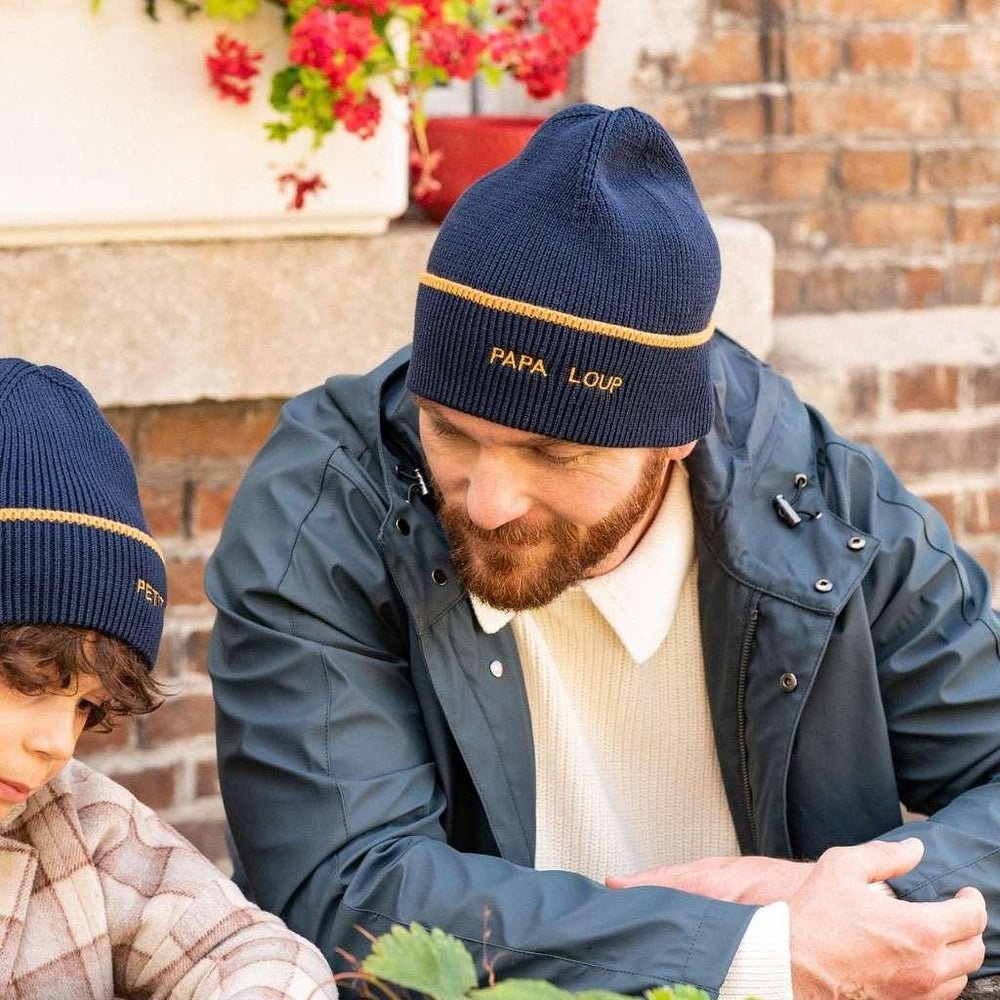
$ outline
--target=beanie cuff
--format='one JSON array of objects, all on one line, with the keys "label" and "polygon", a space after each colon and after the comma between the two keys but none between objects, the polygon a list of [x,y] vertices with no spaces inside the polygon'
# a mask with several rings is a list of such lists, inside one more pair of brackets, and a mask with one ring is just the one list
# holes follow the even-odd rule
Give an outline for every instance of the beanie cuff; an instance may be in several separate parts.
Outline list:
[{"label": "beanie cuff", "polygon": [[645,332],[503,298],[427,274],[417,294],[414,348],[406,381],[410,392],[445,406],[507,426],[587,445],[610,447],[673,447],[704,438],[713,424],[713,402],[708,357],[714,325],[692,333]]}]

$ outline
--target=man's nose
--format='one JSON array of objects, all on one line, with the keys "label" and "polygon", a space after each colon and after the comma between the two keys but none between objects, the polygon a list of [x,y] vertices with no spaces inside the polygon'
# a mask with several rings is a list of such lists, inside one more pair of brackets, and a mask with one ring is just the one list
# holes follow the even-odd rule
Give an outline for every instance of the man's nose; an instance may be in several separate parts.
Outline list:
[{"label": "man's nose", "polygon": [[516,520],[525,515],[531,507],[530,497],[506,463],[481,454],[470,472],[466,496],[467,513],[472,522],[484,530],[494,530],[502,525]]}]

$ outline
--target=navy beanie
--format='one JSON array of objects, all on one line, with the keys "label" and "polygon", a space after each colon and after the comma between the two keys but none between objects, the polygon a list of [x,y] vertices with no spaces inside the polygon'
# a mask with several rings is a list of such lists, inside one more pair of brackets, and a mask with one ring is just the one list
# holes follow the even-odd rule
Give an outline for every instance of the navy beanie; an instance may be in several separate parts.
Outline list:
[{"label": "navy beanie", "polygon": [[162,631],[166,596],[166,575],[162,552],[150,535],[140,504],[136,476],[127,451],[83,385],[55,367],[39,367],[19,359],[0,358],[0,624],[58,624],[85,627],[126,642],[142,656],[150,670],[154,664]]},{"label": "navy beanie", "polygon": [[684,163],[669,135],[653,118],[631,107],[613,110],[587,104],[569,107],[546,120],[519,157],[480,180],[462,196],[443,222],[419,288],[408,387],[414,394],[496,423],[585,444],[620,447],[668,447],[696,440],[708,433],[714,416],[707,354],[721,271],[718,245]]}]

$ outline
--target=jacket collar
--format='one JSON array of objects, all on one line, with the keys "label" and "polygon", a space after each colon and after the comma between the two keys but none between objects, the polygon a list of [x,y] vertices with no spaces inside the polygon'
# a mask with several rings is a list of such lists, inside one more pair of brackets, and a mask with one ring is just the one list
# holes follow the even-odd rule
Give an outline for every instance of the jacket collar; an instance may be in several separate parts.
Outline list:
[{"label": "jacket collar", "polygon": [[[819,486],[812,420],[820,419],[801,405],[788,381],[718,330],[711,340],[710,356],[715,410],[714,427],[686,460],[697,536],[733,577],[750,587],[809,610],[835,615],[843,608],[878,551],[878,540],[833,515]],[[377,441],[387,496],[398,500],[408,489],[397,472],[401,456],[418,467],[422,461],[416,407],[404,384],[410,349],[405,347],[364,378],[366,388],[362,396],[339,388],[345,384],[331,378],[327,388],[366,441]],[[796,506],[823,515],[791,529],[775,513],[774,497],[794,493],[798,473],[808,480]],[[419,627],[443,613],[460,596],[452,587],[424,589],[426,608],[411,608]],[[857,534],[867,543],[862,550],[849,549],[847,540]],[[832,589],[816,589],[820,580],[830,580]],[[399,510],[393,504],[386,521],[387,525]],[[442,534],[436,548],[447,545]]]},{"label": "jacket collar", "polygon": [[[610,626],[634,662],[641,664],[649,660],[665,640],[674,620],[681,589],[695,557],[694,527],[687,473],[682,462],[672,465],[669,484],[656,515],[635,548],[620,565],[608,573],[583,581],[579,586]],[[489,634],[497,632],[516,616],[513,612],[498,610],[472,596],[472,605],[481,628]]]}]

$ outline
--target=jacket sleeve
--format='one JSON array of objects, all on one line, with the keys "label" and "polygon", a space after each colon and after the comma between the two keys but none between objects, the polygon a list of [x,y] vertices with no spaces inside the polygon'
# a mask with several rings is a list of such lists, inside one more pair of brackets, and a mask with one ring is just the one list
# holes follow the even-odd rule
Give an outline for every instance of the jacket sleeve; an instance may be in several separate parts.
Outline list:
[{"label": "jacket sleeve", "polygon": [[863,584],[900,797],[906,808],[927,818],[886,832],[885,840],[918,836],[926,846],[923,860],[913,871],[889,882],[901,899],[928,901],[949,898],[965,885],[977,886],[986,896],[990,917],[986,934],[987,958],[981,974],[1000,972],[1000,619],[992,608],[990,582],[982,567],[954,542],[945,523],[933,507],[907,491],[885,462],[871,449],[838,440],[827,447],[833,461],[844,461],[851,519],[880,540],[880,549]]},{"label": "jacket sleeve", "polygon": [[[324,421],[317,413],[301,419],[287,409],[274,435],[251,469],[235,500],[206,576],[208,593],[219,611],[208,655],[217,708],[217,734],[222,791],[235,845],[253,898],[321,948],[335,968],[344,965],[338,948],[363,957],[368,946],[355,927],[380,935],[396,923],[434,925],[468,942],[478,966],[494,958],[499,975],[548,979],[567,989],[608,988],[634,994],[659,983],[690,982],[716,995],[755,908],[653,887],[614,891],[572,873],[534,870],[497,857],[460,851],[448,844],[442,820],[446,805],[410,669],[407,619],[375,543],[384,516],[352,457],[313,428]],[[488,926],[489,949],[480,947]]]},{"label": "jacket sleeve", "polygon": [[233,1000],[251,995],[266,995],[277,1000],[337,1000],[338,993],[327,962],[311,944],[289,931],[277,918],[249,903],[237,887],[185,840],[123,788],[93,772],[78,788],[77,799],[85,836],[97,830],[89,847],[103,890],[114,969],[115,995],[147,997],[151,1000]]}]

